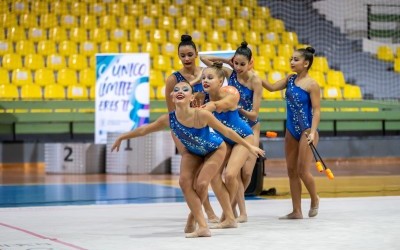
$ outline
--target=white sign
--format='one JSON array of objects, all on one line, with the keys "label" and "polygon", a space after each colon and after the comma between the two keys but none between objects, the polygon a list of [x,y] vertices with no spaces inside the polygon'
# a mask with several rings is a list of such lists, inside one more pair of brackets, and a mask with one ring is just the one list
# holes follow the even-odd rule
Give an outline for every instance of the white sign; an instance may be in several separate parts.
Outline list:
[{"label": "white sign", "polygon": [[132,53],[128,54],[96,54],[96,93],[95,112],[95,144],[107,144],[107,132],[125,132],[136,128],[149,122],[149,81],[150,61],[148,53]]}]

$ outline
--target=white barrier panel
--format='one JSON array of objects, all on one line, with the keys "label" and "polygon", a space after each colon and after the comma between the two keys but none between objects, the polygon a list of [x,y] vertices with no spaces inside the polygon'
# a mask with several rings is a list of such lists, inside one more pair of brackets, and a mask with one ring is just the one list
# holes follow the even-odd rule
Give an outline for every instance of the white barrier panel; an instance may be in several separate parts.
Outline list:
[{"label": "white barrier panel", "polygon": [[100,173],[104,173],[105,165],[104,153],[105,147],[104,145],[98,145],[87,143],[48,143],[44,145],[44,155],[46,167],[46,173],[54,173],[77,174]]},{"label": "white barrier panel", "polygon": [[171,158],[175,153],[175,146],[170,131],[159,131],[145,136],[128,140],[124,140],[121,144],[119,152],[111,152],[111,146],[120,134],[121,133],[108,133],[107,137],[106,168],[106,173],[133,174],[165,174],[170,173],[171,165]]}]

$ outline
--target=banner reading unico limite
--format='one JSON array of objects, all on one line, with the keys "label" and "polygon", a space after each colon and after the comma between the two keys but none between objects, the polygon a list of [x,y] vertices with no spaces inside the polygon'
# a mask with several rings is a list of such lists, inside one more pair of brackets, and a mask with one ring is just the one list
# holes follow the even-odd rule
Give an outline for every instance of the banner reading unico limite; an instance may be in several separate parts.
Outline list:
[{"label": "banner reading unico limite", "polygon": [[145,53],[132,53],[128,54],[96,54],[96,81],[95,124],[95,144],[107,144],[107,132],[125,132],[131,130],[149,122],[149,71],[150,65],[149,54]]}]

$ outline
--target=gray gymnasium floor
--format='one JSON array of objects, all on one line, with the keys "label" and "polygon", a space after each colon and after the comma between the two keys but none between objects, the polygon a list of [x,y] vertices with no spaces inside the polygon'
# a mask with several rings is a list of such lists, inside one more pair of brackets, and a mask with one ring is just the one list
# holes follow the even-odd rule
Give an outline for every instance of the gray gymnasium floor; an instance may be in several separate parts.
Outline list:
[{"label": "gray gymnasium floor", "polygon": [[[289,199],[248,200],[249,222],[242,224],[236,229],[226,229],[212,230],[212,237],[206,238],[186,239],[183,230],[188,209],[184,202],[145,204],[103,205],[41,207],[0,208],[0,250],[57,249],[97,249],[116,250],[141,249],[145,250],[156,249],[202,249],[206,250],[219,249],[266,249],[270,250],[279,249],[365,249],[400,249],[399,237],[400,233],[400,196],[388,196],[386,197],[349,198],[321,198],[320,213],[316,218],[299,220],[278,220],[279,216],[286,214],[292,206]],[[309,207],[309,199],[303,199],[303,214],[306,215]],[[218,203],[212,202],[214,207],[219,212]]]}]

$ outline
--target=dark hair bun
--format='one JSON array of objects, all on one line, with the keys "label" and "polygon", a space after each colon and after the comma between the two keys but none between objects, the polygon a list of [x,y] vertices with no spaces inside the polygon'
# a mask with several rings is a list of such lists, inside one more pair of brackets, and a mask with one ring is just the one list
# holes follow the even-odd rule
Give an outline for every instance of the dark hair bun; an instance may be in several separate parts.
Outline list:
[{"label": "dark hair bun", "polygon": [[192,37],[189,35],[184,34],[184,35],[181,36],[181,40],[182,42],[187,41],[189,42],[192,41]]},{"label": "dark hair bun", "polygon": [[313,54],[315,53],[315,49],[312,47],[307,47],[306,50],[307,51]]},{"label": "dark hair bun", "polygon": [[240,47],[243,48],[247,48],[248,44],[246,41],[244,41],[242,42]]},{"label": "dark hair bun", "polygon": [[219,61],[217,62],[213,62],[212,66],[219,69],[222,69],[223,65],[223,63]]}]

